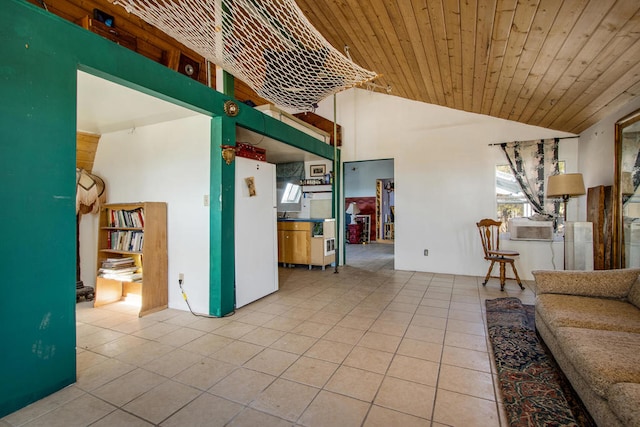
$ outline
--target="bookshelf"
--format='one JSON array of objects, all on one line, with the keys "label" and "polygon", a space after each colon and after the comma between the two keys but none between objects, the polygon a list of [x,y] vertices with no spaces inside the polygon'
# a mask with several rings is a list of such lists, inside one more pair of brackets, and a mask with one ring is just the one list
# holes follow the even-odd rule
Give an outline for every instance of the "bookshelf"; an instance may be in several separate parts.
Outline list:
[{"label": "bookshelf", "polygon": [[356,214],[355,217],[355,221],[362,224],[362,231],[360,239],[360,243],[370,243],[371,225],[371,216],[367,214],[368,215],[362,214]]},{"label": "bookshelf", "polygon": [[98,232],[97,275],[94,308],[124,299],[139,300],[140,308],[139,317],[167,308],[168,302],[168,281],[167,272],[168,268],[167,243],[167,204],[162,202],[142,202],[138,203],[107,204],[102,206],[100,211]]}]

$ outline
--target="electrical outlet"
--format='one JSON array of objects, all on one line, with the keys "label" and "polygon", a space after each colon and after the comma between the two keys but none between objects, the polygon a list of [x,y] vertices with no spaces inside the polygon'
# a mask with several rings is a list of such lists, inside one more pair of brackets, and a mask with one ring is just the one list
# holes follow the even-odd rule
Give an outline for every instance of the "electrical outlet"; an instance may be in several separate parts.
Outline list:
[{"label": "electrical outlet", "polygon": [[180,281],[184,281],[184,273],[179,273],[179,279]]},{"label": "electrical outlet", "polygon": [[429,255],[429,251],[428,249],[424,249],[424,256],[428,256]]}]

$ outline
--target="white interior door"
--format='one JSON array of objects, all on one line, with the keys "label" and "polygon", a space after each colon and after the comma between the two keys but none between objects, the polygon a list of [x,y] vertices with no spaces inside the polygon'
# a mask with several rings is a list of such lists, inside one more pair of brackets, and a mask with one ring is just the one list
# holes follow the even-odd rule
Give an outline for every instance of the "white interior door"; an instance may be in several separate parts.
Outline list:
[{"label": "white interior door", "polygon": [[[235,174],[236,178],[235,195],[235,279],[236,308],[241,307],[278,290],[277,247],[277,227],[275,165],[259,161],[236,157],[235,162]],[[255,193],[251,195],[250,186],[246,180],[253,177],[253,189]]]}]

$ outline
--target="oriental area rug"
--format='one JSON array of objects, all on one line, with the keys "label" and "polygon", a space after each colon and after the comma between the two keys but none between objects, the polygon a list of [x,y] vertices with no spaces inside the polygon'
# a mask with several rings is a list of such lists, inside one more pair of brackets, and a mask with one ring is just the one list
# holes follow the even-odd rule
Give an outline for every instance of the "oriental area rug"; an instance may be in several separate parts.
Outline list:
[{"label": "oriental area rug", "polygon": [[563,427],[567,426],[588,427],[596,426],[577,395],[555,361],[550,352],[536,333],[534,319],[535,313],[534,306],[522,304],[518,298],[500,298],[486,301],[487,326],[496,362],[501,393],[508,418],[511,426],[552,426]]}]

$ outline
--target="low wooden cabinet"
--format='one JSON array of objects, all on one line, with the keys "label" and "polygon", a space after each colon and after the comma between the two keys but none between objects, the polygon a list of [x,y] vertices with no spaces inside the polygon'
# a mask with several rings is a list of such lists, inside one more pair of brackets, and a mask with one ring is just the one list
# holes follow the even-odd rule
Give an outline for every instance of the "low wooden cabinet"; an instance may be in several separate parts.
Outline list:
[{"label": "low wooden cabinet", "polygon": [[311,250],[310,241],[312,226],[311,222],[278,222],[278,260],[284,264],[308,264]]},{"label": "low wooden cabinet", "polygon": [[[115,302],[130,296],[139,300],[140,305],[139,316],[143,316],[168,307],[168,277],[167,232],[167,204],[162,202],[143,202],[141,203],[109,204],[102,206],[99,219],[96,291],[94,303],[95,307]],[[103,266],[110,261],[115,262],[122,258],[133,258],[136,269],[134,275],[135,279],[121,279],[118,274],[112,275],[104,274]]]},{"label": "low wooden cabinet", "polygon": [[290,220],[278,222],[278,262],[286,266],[300,264],[310,266],[321,266],[324,268],[335,261],[335,220],[331,219],[325,220]]}]

